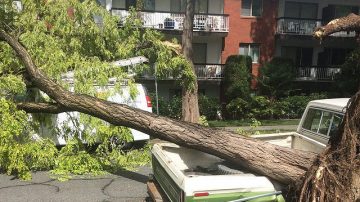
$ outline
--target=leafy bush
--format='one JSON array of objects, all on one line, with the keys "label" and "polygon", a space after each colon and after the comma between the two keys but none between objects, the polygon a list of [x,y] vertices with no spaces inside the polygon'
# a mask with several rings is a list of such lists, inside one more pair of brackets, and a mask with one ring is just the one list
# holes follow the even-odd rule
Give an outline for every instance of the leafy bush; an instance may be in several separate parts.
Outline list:
[{"label": "leafy bush", "polygon": [[250,118],[265,119],[281,118],[284,113],[285,113],[281,105],[280,106],[276,100],[272,100],[266,97],[262,96],[255,96],[253,97],[252,97],[250,114],[248,115]]},{"label": "leafy bush", "polygon": [[[173,96],[171,99],[167,100],[162,97],[159,97],[158,99],[159,115],[165,116],[176,119],[180,119],[181,117],[182,111],[182,101],[180,96]],[[155,114],[156,111],[156,106],[155,101],[153,105],[152,104],[152,109]],[[152,100],[156,100],[154,94],[151,94]]]},{"label": "leafy bush", "polygon": [[[180,96],[175,96],[168,100],[163,99],[165,98],[159,97],[158,101],[159,109],[159,114],[165,116],[176,119],[181,119],[182,101]],[[219,100],[216,98],[208,97],[204,95],[199,95],[198,99],[200,115],[206,116],[205,117],[209,120],[211,120],[216,119],[217,113],[217,112],[220,108]],[[153,104],[153,112],[156,112],[156,104]],[[156,100],[154,94],[151,94],[152,100]]]},{"label": "leafy bush", "polygon": [[229,56],[225,64],[224,73],[224,77],[223,81],[224,85],[225,93],[228,103],[232,100],[240,97],[245,100],[248,100],[250,93],[251,72],[252,62],[251,57],[247,56],[237,55]]},{"label": "leafy bush", "polygon": [[229,104],[226,105],[226,109],[228,117],[228,118],[233,119],[242,119],[248,117],[251,107],[249,102],[241,98],[237,98],[232,100],[231,100]]},{"label": "leafy bush", "polygon": [[328,96],[325,94],[323,94],[314,93],[307,96],[306,95],[302,95],[290,96],[282,99],[277,102],[280,104],[285,112],[283,118],[300,118],[305,109],[308,102],[312,100],[322,99],[326,99]]},{"label": "leafy bush", "polygon": [[288,94],[289,90],[291,89],[292,85],[291,85],[296,76],[295,67],[292,60],[286,58],[274,57],[271,61],[267,63],[262,67],[260,69],[260,77],[258,78],[259,84],[260,94],[272,97],[280,97]]},{"label": "leafy bush", "polygon": [[227,113],[232,116],[228,118],[235,119],[246,119],[250,118],[263,119],[293,118],[300,118],[302,114],[305,109],[308,102],[312,100],[323,99],[327,98],[327,94],[319,94],[316,93],[308,95],[303,95],[291,96],[278,100],[270,99],[264,96],[253,96],[249,102],[241,98],[233,99],[226,107]]},{"label": "leafy bush", "polygon": [[341,72],[335,76],[335,83],[339,89],[339,92],[343,92],[343,96],[349,97],[348,96],[354,95],[358,90],[360,83],[360,48],[357,49],[350,53],[345,62],[341,67]]},{"label": "leafy bush", "polygon": [[217,116],[217,112],[220,110],[220,106],[218,98],[208,97],[204,95],[200,95],[199,98],[198,102],[199,106],[200,115],[205,116],[207,120],[215,120]]}]

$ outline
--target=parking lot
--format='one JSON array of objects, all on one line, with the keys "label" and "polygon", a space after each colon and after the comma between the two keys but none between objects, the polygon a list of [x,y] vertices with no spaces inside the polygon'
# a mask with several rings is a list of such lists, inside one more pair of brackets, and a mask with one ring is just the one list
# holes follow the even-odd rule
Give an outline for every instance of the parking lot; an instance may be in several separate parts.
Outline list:
[{"label": "parking lot", "polygon": [[118,173],[110,174],[94,177],[77,177],[64,182],[60,182],[55,179],[52,179],[47,172],[37,172],[33,174],[33,179],[30,181],[24,181],[17,179],[12,176],[8,176],[4,174],[0,175],[0,202],[25,201],[42,201],[46,202],[51,201],[55,202],[59,201],[106,201],[133,202],[148,201],[148,196],[146,187],[146,183],[151,172],[150,166],[140,167],[137,171],[122,171]]}]

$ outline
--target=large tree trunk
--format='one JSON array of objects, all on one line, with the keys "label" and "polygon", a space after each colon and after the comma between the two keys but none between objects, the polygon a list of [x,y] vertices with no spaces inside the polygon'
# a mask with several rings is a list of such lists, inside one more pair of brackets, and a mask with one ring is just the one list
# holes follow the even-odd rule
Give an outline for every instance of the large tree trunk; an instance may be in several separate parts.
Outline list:
[{"label": "large tree trunk", "polygon": [[[195,70],[193,62],[193,56],[192,58],[193,52],[192,44],[193,36],[193,30],[194,8],[194,0],[186,0],[186,10],[185,14],[183,31],[182,38],[182,50],[185,57],[190,63],[192,66],[192,70],[195,75]],[[183,87],[182,92],[182,120],[187,122],[198,123],[200,118],[198,103],[198,85],[195,81],[194,87],[190,89],[187,87]]]},{"label": "large tree trunk", "polygon": [[45,76],[38,70],[24,47],[16,40],[5,32],[0,29],[0,38],[8,42],[16,52],[24,64],[32,82],[40,89],[58,103],[28,103],[18,104],[19,108],[23,109],[28,112],[40,112],[57,113],[65,111],[77,111],[97,117],[115,125],[127,126],[146,133],[154,137],[169,141],[184,146],[206,152],[231,161],[234,164],[259,174],[268,176],[285,184],[296,181],[296,179],[303,175],[312,162],[316,155],[311,153],[294,150],[266,143],[255,139],[243,137],[239,135],[222,130],[218,130],[201,126],[196,124],[174,120],[120,104],[114,103],[89,96],[68,92]]}]

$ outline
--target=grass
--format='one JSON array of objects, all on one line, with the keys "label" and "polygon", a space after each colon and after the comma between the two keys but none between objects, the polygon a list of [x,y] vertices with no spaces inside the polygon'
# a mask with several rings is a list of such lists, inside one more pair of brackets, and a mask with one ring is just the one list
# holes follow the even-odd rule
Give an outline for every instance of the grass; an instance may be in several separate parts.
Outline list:
[{"label": "grass", "polygon": [[[251,120],[229,120],[225,121],[208,121],[210,127],[228,127],[245,126],[249,126],[252,124]],[[262,126],[282,125],[298,125],[300,119],[280,119],[278,120],[258,120],[260,121]]]}]

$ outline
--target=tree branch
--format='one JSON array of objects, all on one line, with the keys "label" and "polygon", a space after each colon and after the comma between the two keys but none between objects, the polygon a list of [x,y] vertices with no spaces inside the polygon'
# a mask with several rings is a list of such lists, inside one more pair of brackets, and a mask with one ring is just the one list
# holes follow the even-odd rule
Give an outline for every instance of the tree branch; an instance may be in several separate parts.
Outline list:
[{"label": "tree branch", "polygon": [[16,103],[18,109],[26,111],[28,113],[42,113],[59,114],[57,113],[75,111],[60,105],[56,103],[42,103],[26,102],[22,102],[20,103]]},{"label": "tree branch", "polygon": [[348,16],[337,19],[330,21],[327,25],[317,28],[314,33],[314,37],[320,39],[321,39],[334,33],[342,31],[354,31],[359,32],[360,30],[360,16],[352,13],[348,15]]}]

